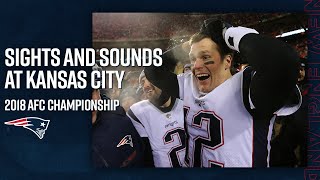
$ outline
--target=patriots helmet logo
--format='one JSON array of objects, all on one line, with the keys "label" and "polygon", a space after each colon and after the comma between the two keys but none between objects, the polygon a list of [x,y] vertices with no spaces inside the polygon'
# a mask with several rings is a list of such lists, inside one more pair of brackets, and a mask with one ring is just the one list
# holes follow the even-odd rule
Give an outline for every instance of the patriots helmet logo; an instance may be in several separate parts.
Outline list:
[{"label": "patriots helmet logo", "polygon": [[125,135],[127,136],[123,137],[117,146],[117,147],[121,147],[120,146],[128,144],[129,145],[132,147],[133,147],[133,143],[131,135]]},{"label": "patriots helmet logo", "polygon": [[47,129],[49,125],[50,120],[45,120],[41,118],[37,117],[24,117],[26,118],[22,118],[5,122],[3,123],[7,125],[12,125],[25,128],[33,132],[34,133],[41,139],[44,137],[45,132]]}]

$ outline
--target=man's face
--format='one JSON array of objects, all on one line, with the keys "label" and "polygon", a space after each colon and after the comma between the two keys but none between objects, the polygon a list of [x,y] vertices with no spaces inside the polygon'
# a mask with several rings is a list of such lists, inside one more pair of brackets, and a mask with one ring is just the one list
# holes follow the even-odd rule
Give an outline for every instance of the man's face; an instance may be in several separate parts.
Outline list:
[{"label": "man's face", "polygon": [[305,76],[305,67],[300,67],[299,71],[299,75],[298,80],[299,82],[304,80]]},{"label": "man's face", "polygon": [[186,73],[192,70],[191,69],[190,67],[189,67],[185,67],[183,72]]},{"label": "man's face", "polygon": [[150,82],[145,78],[147,77],[143,77],[141,80],[141,85],[143,88],[143,92],[144,92],[147,99],[152,102],[156,102],[159,98],[161,94],[161,90],[155,86]]},{"label": "man's face", "polygon": [[100,95],[100,91],[98,89],[94,89],[92,92],[92,100],[97,100],[101,99]]},{"label": "man's face", "polygon": [[195,77],[198,88],[200,92],[208,93],[225,81],[226,70],[230,71],[229,70],[231,63],[231,59],[230,61],[224,60],[222,62],[220,54],[217,48],[218,48],[217,44],[209,38],[205,38],[200,41],[192,44],[189,55],[190,60],[193,65],[192,71]]}]

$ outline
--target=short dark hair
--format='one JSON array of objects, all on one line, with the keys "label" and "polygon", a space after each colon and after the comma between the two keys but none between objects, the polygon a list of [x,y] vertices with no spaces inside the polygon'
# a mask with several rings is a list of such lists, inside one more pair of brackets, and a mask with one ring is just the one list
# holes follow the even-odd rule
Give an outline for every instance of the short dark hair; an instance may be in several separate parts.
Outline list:
[{"label": "short dark hair", "polygon": [[218,45],[217,48],[218,52],[220,53],[221,57],[223,57],[227,55],[229,55],[233,56],[234,51],[228,47],[226,43],[225,43],[223,39],[219,38],[214,39],[208,34],[200,32],[198,32],[191,36],[190,41],[189,41],[191,46],[193,44],[199,42],[204,39],[206,38],[210,38],[213,41]]}]

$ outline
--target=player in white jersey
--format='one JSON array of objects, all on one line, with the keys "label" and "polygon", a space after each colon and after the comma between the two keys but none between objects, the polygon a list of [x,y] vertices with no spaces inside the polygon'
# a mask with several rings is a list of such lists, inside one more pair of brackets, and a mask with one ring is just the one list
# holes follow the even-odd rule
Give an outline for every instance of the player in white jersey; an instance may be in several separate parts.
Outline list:
[{"label": "player in white jersey", "polygon": [[142,73],[139,81],[148,100],[144,100],[134,104],[130,108],[127,114],[132,121],[140,136],[148,138],[152,151],[154,166],[157,167],[186,167],[184,160],[185,156],[185,135],[184,126],[183,107],[183,103],[181,100],[161,92],[161,90],[150,83]]},{"label": "player in white jersey", "polygon": [[[186,154],[186,162],[189,167],[269,167],[270,139],[275,115],[287,115],[296,111],[301,103],[301,95],[295,84],[298,73],[298,57],[295,51],[286,44],[273,38],[259,35],[255,30],[242,27],[229,27],[223,22],[219,20],[205,22],[200,31],[191,38],[190,43],[191,47],[189,55],[193,68],[191,72],[177,77],[166,70],[176,63],[173,50],[165,53],[162,57],[165,64],[161,67],[148,67],[144,69],[148,79],[164,91],[177,91],[184,102],[184,113],[186,124],[185,130],[187,135]],[[233,50],[239,51],[242,57],[252,66],[232,76],[230,70],[233,58]],[[297,99],[296,104],[285,104],[291,94]],[[166,79],[166,84],[162,83],[162,79]]]}]

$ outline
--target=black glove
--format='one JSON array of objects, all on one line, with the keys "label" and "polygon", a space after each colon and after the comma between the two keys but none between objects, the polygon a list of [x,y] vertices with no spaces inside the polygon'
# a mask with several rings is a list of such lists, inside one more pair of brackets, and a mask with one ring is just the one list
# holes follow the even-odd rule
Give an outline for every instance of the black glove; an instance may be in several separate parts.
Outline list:
[{"label": "black glove", "polygon": [[221,20],[217,19],[215,19],[211,18],[211,19],[204,20],[204,22],[200,30],[201,33],[210,35],[211,36],[217,38],[224,38],[225,33],[228,28],[232,27],[232,25]]},{"label": "black glove", "polygon": [[209,36],[213,41],[219,45],[222,51],[222,54],[226,54],[232,52],[225,42],[224,40],[224,36],[227,29],[233,26],[228,23],[221,21],[223,20],[217,19],[208,19],[206,20],[205,20],[201,27],[200,32],[201,34],[205,34]]}]

